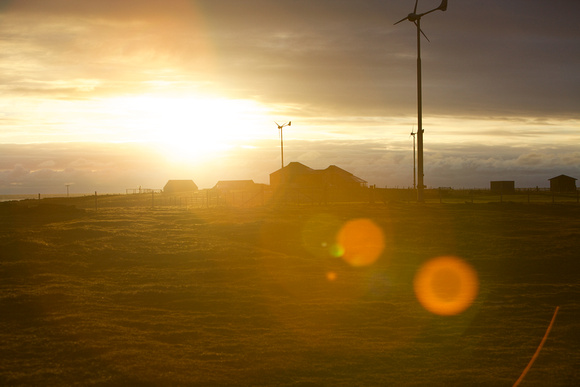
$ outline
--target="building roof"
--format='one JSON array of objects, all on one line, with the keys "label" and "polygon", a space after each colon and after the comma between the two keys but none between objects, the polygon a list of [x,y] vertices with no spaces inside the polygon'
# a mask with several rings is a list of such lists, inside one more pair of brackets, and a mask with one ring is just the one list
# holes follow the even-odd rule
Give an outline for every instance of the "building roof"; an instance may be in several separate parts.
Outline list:
[{"label": "building roof", "polygon": [[316,170],[298,162],[291,162],[286,166],[270,174],[271,180],[273,176],[281,175],[290,182],[294,182],[304,184],[312,183],[332,185],[342,183],[355,183],[359,185],[366,185],[366,181],[355,176],[351,173],[334,165],[329,166],[325,169],[320,170]]},{"label": "building roof", "polygon": [[270,174],[278,174],[284,172],[282,173],[293,175],[311,173],[315,170],[301,163],[297,162],[292,162],[280,169]]},{"label": "building roof", "polygon": [[551,181],[552,180],[569,179],[577,180],[578,179],[565,175],[561,174],[563,175],[560,175],[549,179],[547,179]]},{"label": "building roof", "polygon": [[366,184],[368,182],[358,177],[357,177],[351,173],[334,165],[331,165],[324,170],[321,171],[326,173],[333,174],[341,176],[341,178],[362,184]]},{"label": "building roof", "polygon": [[184,192],[197,191],[198,187],[193,180],[169,180],[166,184],[163,189],[164,192],[172,192],[170,193],[179,192]]},{"label": "building roof", "polygon": [[256,184],[251,180],[221,180],[223,181],[218,181],[214,187],[214,189],[227,190],[245,190],[249,189],[254,188]]}]

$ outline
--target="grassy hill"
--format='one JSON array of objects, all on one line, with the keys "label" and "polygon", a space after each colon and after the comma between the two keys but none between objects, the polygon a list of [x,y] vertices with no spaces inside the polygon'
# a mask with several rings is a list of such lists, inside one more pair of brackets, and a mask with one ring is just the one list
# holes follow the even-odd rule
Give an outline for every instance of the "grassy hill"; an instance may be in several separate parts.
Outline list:
[{"label": "grassy hill", "polygon": [[[393,385],[468,386],[512,385],[528,363],[543,336],[557,305],[561,309],[545,346],[525,380],[525,386],[572,386],[580,377],[580,296],[578,248],[580,240],[580,207],[575,204],[418,204],[408,203],[242,208],[114,207],[81,209],[64,200],[0,204],[0,385],[136,384],[141,385]],[[443,316],[428,312],[417,299],[413,280],[424,263],[435,257],[452,255],[460,258],[475,270],[480,285],[474,302],[458,315]],[[368,219],[380,229],[382,235],[381,254],[374,263],[362,266],[349,265],[337,241],[345,224],[354,219]],[[354,239],[367,244],[364,234]]]}]

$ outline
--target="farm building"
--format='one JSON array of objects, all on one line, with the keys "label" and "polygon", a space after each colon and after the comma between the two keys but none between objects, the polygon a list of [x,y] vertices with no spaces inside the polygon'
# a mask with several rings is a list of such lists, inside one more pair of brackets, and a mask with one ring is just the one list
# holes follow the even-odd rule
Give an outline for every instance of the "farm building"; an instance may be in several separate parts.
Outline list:
[{"label": "farm building", "polygon": [[323,181],[327,186],[334,187],[357,188],[367,187],[367,182],[340,168],[334,165],[332,165],[324,170],[320,171]]},{"label": "farm building", "polygon": [[490,183],[490,187],[491,191],[495,193],[506,194],[510,194],[515,192],[515,182],[513,181],[491,181]]},{"label": "farm building", "polygon": [[299,183],[302,184],[313,184],[313,181],[308,183],[308,177],[313,178],[314,170],[298,162],[291,162],[285,167],[274,172],[270,174],[270,186],[274,188],[279,187],[283,185]]},{"label": "farm building", "polygon": [[322,170],[316,170],[308,167],[298,162],[291,162],[285,167],[270,174],[270,184],[273,188],[277,188],[281,186],[289,186],[299,188],[326,188],[345,189],[362,188],[367,186],[367,182],[340,168],[334,165]]},{"label": "farm building", "polygon": [[217,182],[213,189],[218,190],[223,192],[240,191],[251,191],[257,189],[258,185],[252,180],[223,180]]},{"label": "farm building", "polygon": [[193,180],[169,180],[163,188],[163,192],[167,194],[186,193],[198,191],[198,187]]},{"label": "farm building", "polygon": [[250,207],[264,204],[265,197],[264,194],[266,186],[265,184],[257,184],[252,180],[224,180],[219,182],[211,189],[217,199],[219,204],[230,206],[241,206]]},{"label": "farm building", "polygon": [[576,192],[576,179],[566,175],[559,175],[559,176],[549,179],[550,183],[550,192]]}]

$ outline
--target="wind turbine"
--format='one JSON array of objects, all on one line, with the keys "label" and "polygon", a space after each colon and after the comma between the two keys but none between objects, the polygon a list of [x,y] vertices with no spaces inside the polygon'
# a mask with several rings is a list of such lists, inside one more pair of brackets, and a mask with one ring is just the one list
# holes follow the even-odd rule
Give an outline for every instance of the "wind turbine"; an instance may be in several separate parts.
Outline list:
[{"label": "wind turbine", "polygon": [[407,20],[415,24],[417,31],[417,84],[418,124],[417,139],[418,155],[417,159],[418,165],[418,175],[417,198],[418,202],[424,202],[424,187],[423,150],[423,135],[424,131],[422,125],[422,93],[421,60],[421,34],[429,41],[427,37],[420,27],[421,18],[426,15],[438,10],[446,11],[448,0],[442,0],[441,4],[438,7],[423,13],[417,14],[418,0],[416,0],[413,12],[409,14],[404,18],[395,23],[395,25]]},{"label": "wind turbine", "polygon": [[277,126],[280,132],[281,146],[281,165],[282,169],[284,167],[283,150],[283,128],[286,126],[291,126],[291,121],[288,122],[281,125],[279,125],[276,121],[275,123]]},{"label": "wind turbine", "polygon": [[66,183],[64,184],[66,187],[67,193],[67,197],[69,197],[69,189],[70,185],[72,185],[75,183]]}]

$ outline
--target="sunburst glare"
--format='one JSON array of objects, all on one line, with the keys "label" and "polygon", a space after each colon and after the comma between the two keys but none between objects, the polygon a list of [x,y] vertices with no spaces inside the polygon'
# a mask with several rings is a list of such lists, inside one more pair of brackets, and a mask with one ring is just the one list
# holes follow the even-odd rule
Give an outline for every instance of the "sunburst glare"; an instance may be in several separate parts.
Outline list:
[{"label": "sunburst glare", "polygon": [[162,148],[170,159],[177,161],[200,161],[236,146],[250,143],[255,139],[265,136],[260,131],[268,117],[269,109],[253,101],[192,95],[184,96],[141,95],[137,96],[112,98],[105,103],[115,117],[115,125],[122,127],[126,141],[152,142]]}]

